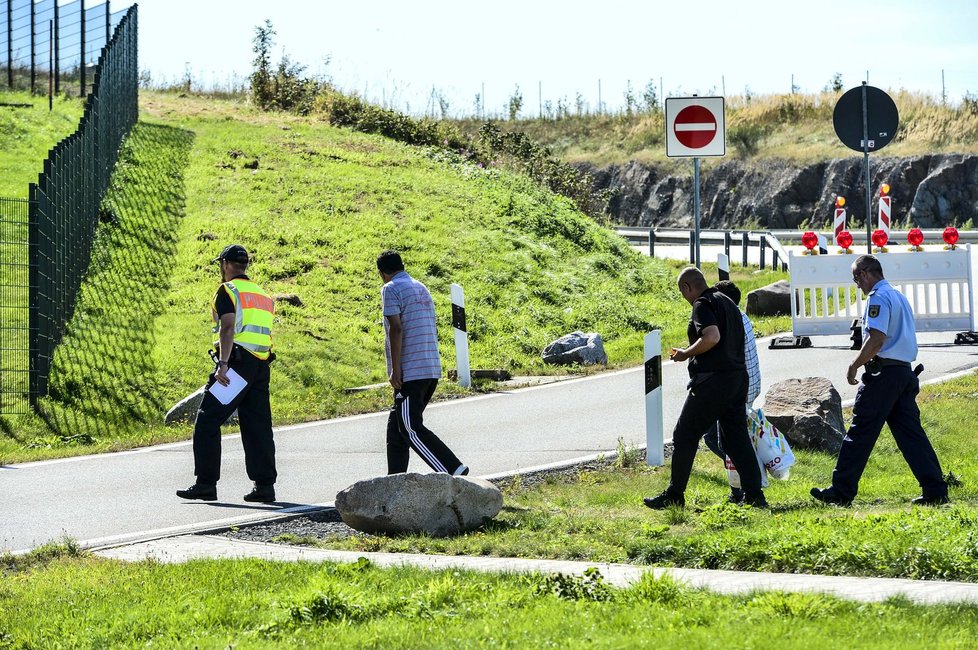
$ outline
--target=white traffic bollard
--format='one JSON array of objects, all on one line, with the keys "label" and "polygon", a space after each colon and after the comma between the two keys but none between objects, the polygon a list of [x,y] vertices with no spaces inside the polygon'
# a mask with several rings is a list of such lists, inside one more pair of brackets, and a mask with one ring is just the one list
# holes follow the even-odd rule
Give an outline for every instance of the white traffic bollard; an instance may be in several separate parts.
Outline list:
[{"label": "white traffic bollard", "polygon": [[718,256],[718,275],[720,281],[727,281],[730,279],[729,264],[729,257],[724,253],[720,253]]},{"label": "white traffic bollard", "polygon": [[653,466],[664,466],[664,450],[662,396],[662,383],[661,330],[655,330],[645,335],[644,341],[645,371],[645,396],[647,447],[646,458],[648,465]]},{"label": "white traffic bollard", "polygon": [[451,288],[452,310],[452,320],[456,352],[456,365],[459,385],[467,388],[471,386],[471,381],[465,311],[464,291],[460,285],[452,283]]}]

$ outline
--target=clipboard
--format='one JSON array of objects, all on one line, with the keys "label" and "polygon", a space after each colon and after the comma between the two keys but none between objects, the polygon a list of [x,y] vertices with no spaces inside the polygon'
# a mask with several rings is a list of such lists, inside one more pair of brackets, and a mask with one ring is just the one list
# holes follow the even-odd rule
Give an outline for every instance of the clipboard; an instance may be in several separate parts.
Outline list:
[{"label": "clipboard", "polygon": [[226,405],[230,404],[241,392],[247,385],[247,381],[234,370],[229,368],[227,372],[227,376],[230,382],[226,387],[215,381],[213,385],[208,389],[211,393],[221,404]]}]

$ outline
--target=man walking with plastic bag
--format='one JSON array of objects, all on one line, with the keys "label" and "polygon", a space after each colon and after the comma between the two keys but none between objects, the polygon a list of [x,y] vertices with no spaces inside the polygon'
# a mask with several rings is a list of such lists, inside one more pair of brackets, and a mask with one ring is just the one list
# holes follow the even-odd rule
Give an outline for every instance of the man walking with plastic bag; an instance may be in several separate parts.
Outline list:
[{"label": "man walking with plastic bag", "polygon": [[[761,377],[754,330],[748,316],[739,307],[742,294],[739,288],[732,281],[724,280],[713,285],[715,289],[729,298],[738,307],[745,333],[744,342],[745,363],[748,374],[748,387],[746,407],[749,412],[760,391]],[[704,441],[707,447],[722,460],[727,468],[731,487],[731,493],[727,500],[732,503],[739,503],[743,501],[744,495],[743,490],[740,486],[739,474],[724,452],[721,444],[718,424],[716,421],[704,437]],[[762,472],[762,486],[766,486],[765,478]]]},{"label": "man walking with plastic bag", "polygon": [[672,349],[670,356],[676,362],[689,361],[690,382],[687,397],[673,433],[674,451],[672,459],[670,485],[661,495],[644,499],[645,506],[656,509],[685,505],[685,491],[700,438],[713,422],[720,422],[723,447],[740,471],[745,493],[744,504],[760,507],[768,506],[761,488],[761,476],[755,453],[748,436],[744,408],[747,396],[748,380],[744,355],[744,329],[739,310],[731,300],[707,284],[701,270],[689,266],[681,272],[677,281],[679,292],[692,307],[687,333],[689,347]]}]

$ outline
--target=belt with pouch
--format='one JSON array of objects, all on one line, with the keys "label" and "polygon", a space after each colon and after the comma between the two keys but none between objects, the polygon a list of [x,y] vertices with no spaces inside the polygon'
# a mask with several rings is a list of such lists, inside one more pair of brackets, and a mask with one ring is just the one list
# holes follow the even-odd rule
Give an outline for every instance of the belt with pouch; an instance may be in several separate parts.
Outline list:
[{"label": "belt with pouch", "polygon": [[865,364],[866,371],[873,375],[879,374],[884,367],[902,367],[911,368],[911,363],[907,361],[904,361],[879,357],[875,357]]}]

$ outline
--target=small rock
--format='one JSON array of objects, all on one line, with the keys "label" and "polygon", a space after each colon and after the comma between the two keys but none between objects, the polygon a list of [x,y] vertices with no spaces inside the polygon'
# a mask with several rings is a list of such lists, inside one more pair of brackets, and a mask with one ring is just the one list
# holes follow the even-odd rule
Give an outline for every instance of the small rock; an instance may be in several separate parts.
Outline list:
[{"label": "small rock", "polygon": [[600,334],[576,331],[560,338],[547,346],[542,353],[542,358],[545,363],[556,365],[567,365],[577,363],[583,365],[607,364],[608,360]]},{"label": "small rock", "polygon": [[[194,422],[204,397],[206,386],[202,387],[181,400],[168,411],[165,417],[165,425],[169,425],[187,422]],[[235,410],[224,424],[227,425],[237,425],[237,411]]]},{"label": "small rock", "polygon": [[277,294],[273,297],[275,302],[282,302],[298,307],[304,307],[304,304],[297,294]]}]

